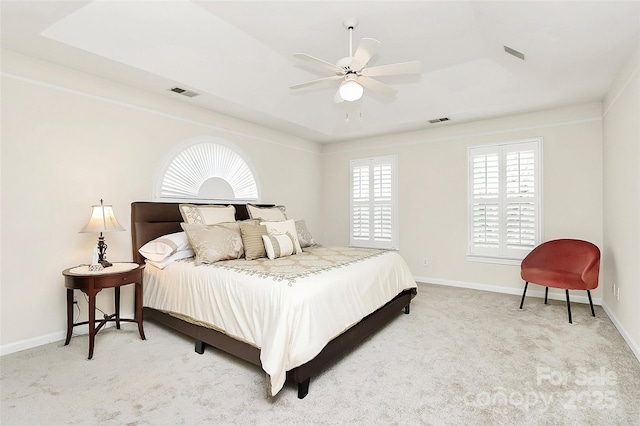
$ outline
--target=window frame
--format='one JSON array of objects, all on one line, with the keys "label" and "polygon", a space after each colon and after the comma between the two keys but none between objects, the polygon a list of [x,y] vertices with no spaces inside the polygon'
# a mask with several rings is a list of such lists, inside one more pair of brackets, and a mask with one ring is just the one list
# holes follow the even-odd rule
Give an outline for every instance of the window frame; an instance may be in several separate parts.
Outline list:
[{"label": "window frame", "polygon": [[[386,156],[381,156],[350,160],[349,175],[349,197],[350,201],[349,222],[350,246],[355,247],[387,249],[394,250],[398,250],[398,224],[397,155],[390,155]],[[385,202],[382,197],[375,197],[374,178],[374,168],[380,165],[391,165],[389,188],[390,193],[389,200]],[[366,202],[369,207],[369,223],[373,225],[368,227],[368,236],[366,239],[361,237],[355,239],[354,232],[354,209],[357,204],[364,205]],[[368,201],[360,201],[354,200],[354,167],[367,167],[368,171]],[[384,204],[388,205],[390,237],[388,239],[375,237],[375,227],[373,226],[376,206],[380,209],[384,208]]]},{"label": "window frame", "polygon": [[[543,137],[537,137],[520,140],[507,141],[490,144],[469,146],[467,150],[467,178],[467,260],[474,262],[493,263],[513,265],[519,265],[524,257],[536,246],[543,241]],[[510,248],[507,239],[507,214],[509,203],[518,204],[518,200],[527,200],[529,196],[523,196],[521,191],[516,195],[507,195],[507,153],[520,152],[534,150],[533,181],[533,194],[531,203],[534,217],[533,244],[525,248]],[[498,248],[482,247],[474,242],[474,205],[478,199],[483,200],[496,200],[498,206]],[[474,192],[474,157],[489,154],[498,154],[498,196],[493,198],[489,196],[477,198]],[[521,179],[522,173],[520,172],[517,178]]]}]

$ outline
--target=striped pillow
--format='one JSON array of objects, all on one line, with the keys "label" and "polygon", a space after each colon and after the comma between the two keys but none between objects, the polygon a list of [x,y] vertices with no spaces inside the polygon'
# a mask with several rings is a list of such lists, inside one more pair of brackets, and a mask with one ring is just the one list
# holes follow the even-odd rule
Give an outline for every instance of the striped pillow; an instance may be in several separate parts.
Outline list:
[{"label": "striped pillow", "polygon": [[295,250],[294,238],[288,233],[282,234],[270,235],[271,234],[263,235],[262,237],[267,255],[267,257],[271,260],[278,258],[292,255]]},{"label": "striped pillow", "polygon": [[244,248],[246,260],[251,260],[259,258],[263,258],[267,256],[262,238],[262,236],[267,234],[267,228],[262,225],[257,225],[245,223],[240,223],[241,236]]}]

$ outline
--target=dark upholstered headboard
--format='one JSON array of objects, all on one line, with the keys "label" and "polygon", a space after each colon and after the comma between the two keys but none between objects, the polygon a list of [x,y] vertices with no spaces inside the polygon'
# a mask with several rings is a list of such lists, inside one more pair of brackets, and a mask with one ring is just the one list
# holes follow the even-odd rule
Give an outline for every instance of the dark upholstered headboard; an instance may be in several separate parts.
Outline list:
[{"label": "dark upholstered headboard", "polygon": [[[139,248],[148,242],[163,235],[182,231],[180,224],[183,220],[179,208],[179,203],[149,202],[133,202],[131,205],[131,229],[132,241],[133,261],[140,264],[144,264],[144,257],[138,253]],[[242,220],[249,219],[249,215],[245,204],[232,204],[236,210],[236,220]],[[257,204],[261,206],[273,206],[273,204]]]}]

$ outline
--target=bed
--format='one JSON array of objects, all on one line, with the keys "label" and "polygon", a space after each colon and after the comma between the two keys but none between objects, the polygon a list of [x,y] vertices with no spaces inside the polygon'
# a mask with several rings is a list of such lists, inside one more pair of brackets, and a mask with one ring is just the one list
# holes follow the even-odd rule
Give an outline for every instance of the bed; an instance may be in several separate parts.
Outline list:
[{"label": "bed", "polygon": [[[417,293],[417,287],[406,265],[397,253],[324,247],[311,247],[300,254],[284,260],[282,266],[313,259],[309,264],[324,265],[330,258],[355,259],[335,267],[318,266],[310,273],[262,272],[266,269],[281,271],[278,263],[264,259],[222,261],[212,265],[193,266],[188,258],[171,264],[162,270],[149,266],[145,268],[143,316],[145,320],[152,320],[176,330],[195,339],[195,351],[202,354],[208,344],[263,368],[267,373],[269,394],[274,395],[283,387],[285,377],[297,384],[299,399],[308,395],[310,379],[338,357],[361,342],[403,312],[408,315],[411,300]],[[133,260],[141,264],[146,262],[138,250],[146,243],[162,236],[181,231],[182,217],[178,203],[134,202],[131,206],[131,224]],[[183,285],[203,288],[207,296],[189,293],[187,303],[177,302],[172,294],[174,287],[172,279]],[[358,294],[353,292],[367,274],[384,281],[384,289]],[[250,218],[245,204],[233,204],[238,222]],[[256,294],[231,294],[230,289],[253,289]],[[253,309],[244,309],[242,305],[247,298],[255,302]],[[326,287],[331,295],[321,296],[320,287]],[[263,292],[269,303],[260,300],[257,295]],[[243,262],[255,268],[248,273]],[[238,311],[249,311],[245,314],[233,318]],[[270,303],[279,304],[277,309],[269,309]],[[323,316],[329,309],[332,313],[328,318]],[[228,296],[230,303],[219,303]],[[375,270],[377,264],[383,265],[380,271]],[[253,323],[254,328],[246,327],[246,323]],[[360,312],[354,321],[355,309]],[[191,306],[183,312],[182,306]],[[350,272],[357,275],[348,278]],[[346,284],[339,283],[345,278]]]}]

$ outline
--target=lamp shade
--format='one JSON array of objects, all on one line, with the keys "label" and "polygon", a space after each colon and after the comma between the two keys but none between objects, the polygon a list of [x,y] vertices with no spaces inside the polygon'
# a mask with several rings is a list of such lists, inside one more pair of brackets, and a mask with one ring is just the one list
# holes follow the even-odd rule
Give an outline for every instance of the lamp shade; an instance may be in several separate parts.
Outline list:
[{"label": "lamp shade", "polygon": [[125,230],[118,222],[115,216],[112,205],[104,205],[101,199],[101,205],[93,205],[91,208],[91,216],[88,222],[79,232],[84,233],[123,231]]},{"label": "lamp shade", "polygon": [[361,98],[363,94],[363,87],[353,79],[347,78],[340,86],[339,90],[340,96],[343,100],[348,101],[355,101]]}]

